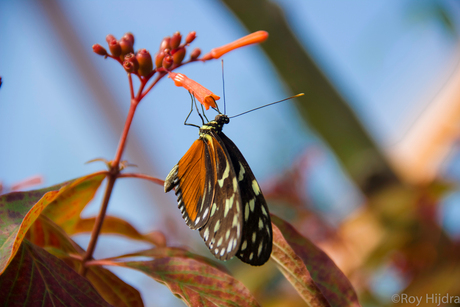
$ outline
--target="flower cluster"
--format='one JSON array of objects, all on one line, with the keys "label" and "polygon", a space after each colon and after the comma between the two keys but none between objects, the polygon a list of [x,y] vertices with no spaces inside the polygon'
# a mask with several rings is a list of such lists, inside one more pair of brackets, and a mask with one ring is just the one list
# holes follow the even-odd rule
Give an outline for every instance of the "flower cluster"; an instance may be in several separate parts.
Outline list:
[{"label": "flower cluster", "polygon": [[[211,107],[216,108],[216,101],[221,98],[196,82],[181,74],[172,73],[172,71],[181,66],[191,62],[202,61],[202,62],[219,58],[223,55],[238,48],[251,44],[259,43],[264,41],[268,38],[268,33],[264,31],[258,31],[241,38],[233,42],[214,49],[200,58],[201,52],[200,48],[195,48],[190,54],[189,59],[184,62],[188,47],[196,39],[196,32],[191,31],[183,41],[181,32],[176,32],[171,36],[167,36],[161,41],[159,49],[153,60],[148,50],[142,48],[136,52],[134,50],[134,37],[132,33],[127,33],[118,41],[113,35],[109,35],[105,38],[108,44],[109,53],[105,48],[98,44],[93,45],[93,51],[97,54],[117,60],[129,74],[132,98],[139,102],[161,78],[168,74],[171,79],[173,79],[176,85],[184,87],[196,97],[196,99],[208,109]],[[136,97],[135,95],[132,87],[131,74],[138,76],[141,81],[141,86]],[[147,83],[157,72],[158,74],[155,80],[148,88],[144,90]]]}]

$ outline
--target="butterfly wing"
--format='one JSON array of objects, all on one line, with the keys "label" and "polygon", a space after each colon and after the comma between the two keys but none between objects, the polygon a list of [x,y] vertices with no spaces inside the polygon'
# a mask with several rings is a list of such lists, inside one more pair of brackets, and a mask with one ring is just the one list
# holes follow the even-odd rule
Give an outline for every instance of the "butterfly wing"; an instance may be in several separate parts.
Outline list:
[{"label": "butterfly wing", "polygon": [[237,252],[241,242],[242,224],[243,220],[242,209],[242,203],[236,175],[232,162],[222,142],[216,132],[210,131],[208,136],[212,145],[210,146],[211,160],[215,163],[216,171],[216,178],[214,186],[214,199],[211,206],[209,218],[207,224],[200,229],[200,233],[211,252],[220,260],[227,260],[233,257]]},{"label": "butterfly wing", "polygon": [[237,179],[242,202],[243,220],[243,224],[241,243],[239,250],[236,256],[244,262],[254,265],[263,265],[270,257],[272,249],[272,231],[271,222],[267,205],[259,186],[247,162],[237,147],[224,133],[220,132],[219,136],[227,151],[234,169],[236,178]]},{"label": "butterfly wing", "polygon": [[165,181],[165,193],[176,187],[175,192],[177,196],[178,206],[187,225],[192,229],[198,229],[207,223],[214,192],[215,172],[215,165],[211,160],[209,139],[204,138],[198,138],[186,153],[170,172]]}]

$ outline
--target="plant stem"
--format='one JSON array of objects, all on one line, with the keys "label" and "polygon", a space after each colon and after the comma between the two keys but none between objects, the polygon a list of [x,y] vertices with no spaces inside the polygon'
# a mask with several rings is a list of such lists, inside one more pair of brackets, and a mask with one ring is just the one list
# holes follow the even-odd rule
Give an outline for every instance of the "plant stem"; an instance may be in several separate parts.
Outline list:
[{"label": "plant stem", "polygon": [[118,168],[126,143],[129,130],[137,107],[139,102],[140,101],[136,99],[132,99],[131,104],[122,134],[118,147],[114,160],[111,162],[112,168],[116,167]]},{"label": "plant stem", "polygon": [[80,269],[80,274],[84,276],[86,273],[87,269],[85,265],[87,261],[91,260],[93,255],[106,213],[114,184],[120,172],[120,162],[126,143],[128,134],[139,100],[135,99],[132,99],[130,108],[120,140],[114,160],[111,161],[107,184],[99,214],[96,219],[86,253],[82,261],[82,265]]},{"label": "plant stem", "polygon": [[103,201],[98,215],[96,218],[95,224],[93,228],[90,241],[85,255],[82,260],[82,265],[80,269],[80,274],[85,276],[87,269],[85,265],[87,261],[91,259],[96,246],[97,240],[99,236],[105,216],[108,205],[113,187],[117,176],[111,173],[108,177],[108,180],[105,192]]}]

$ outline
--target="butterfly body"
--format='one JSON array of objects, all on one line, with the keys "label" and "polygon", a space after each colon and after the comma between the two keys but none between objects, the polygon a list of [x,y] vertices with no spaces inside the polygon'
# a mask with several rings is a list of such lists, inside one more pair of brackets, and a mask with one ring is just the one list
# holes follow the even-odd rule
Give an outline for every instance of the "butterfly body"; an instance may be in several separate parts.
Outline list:
[{"label": "butterfly body", "polygon": [[249,166],[241,153],[234,143],[222,132],[223,126],[229,122],[229,118],[225,115],[219,113],[214,120],[203,125],[200,129],[198,138],[179,162],[174,167],[165,180],[165,193],[175,188],[179,208],[186,223],[192,229],[199,229],[201,235],[213,255],[220,260],[228,260],[235,255],[243,261],[252,265],[262,265],[269,259],[272,247],[272,228],[268,208],[259,186]]}]

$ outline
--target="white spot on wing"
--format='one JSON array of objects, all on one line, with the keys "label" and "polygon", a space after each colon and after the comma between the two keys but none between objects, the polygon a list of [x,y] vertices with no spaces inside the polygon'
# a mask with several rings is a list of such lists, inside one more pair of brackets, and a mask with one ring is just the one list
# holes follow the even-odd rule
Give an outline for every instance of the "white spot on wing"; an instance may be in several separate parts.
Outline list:
[{"label": "white spot on wing", "polygon": [[219,219],[216,223],[216,225],[214,227],[214,233],[215,233],[219,230],[220,226],[220,221]]},{"label": "white spot on wing", "polygon": [[223,238],[224,237],[220,237],[220,239],[218,241],[216,246],[218,247],[222,244]]},{"label": "white spot on wing", "polygon": [[268,216],[268,214],[263,205],[261,206],[262,210],[262,213],[266,216]]},{"label": "white spot on wing", "polygon": [[260,256],[262,250],[263,244],[263,242],[260,242],[258,250],[258,254],[256,255]]},{"label": "white spot on wing", "polygon": [[260,189],[256,180],[254,179],[252,182],[252,187],[254,192],[256,196],[259,195],[260,191]]},{"label": "white spot on wing", "polygon": [[212,205],[211,212],[210,216],[212,217],[213,216],[215,212],[217,207],[216,203],[215,203]]},{"label": "white spot on wing", "polygon": [[242,251],[246,249],[247,246],[247,242],[248,241],[244,240],[241,246],[240,250]]},{"label": "white spot on wing", "polygon": [[240,169],[238,177],[238,180],[241,181],[243,180],[245,172],[245,170],[242,164],[241,163],[240,161],[239,163]]},{"label": "white spot on wing", "polygon": [[232,223],[232,227],[234,227],[238,225],[238,216],[236,215],[234,215]]},{"label": "white spot on wing", "polygon": [[233,249],[232,242],[233,241],[230,241],[227,248],[227,253],[228,253]]},{"label": "white spot on wing", "polygon": [[256,199],[251,199],[249,202],[249,204],[251,212],[254,212],[255,200]]},{"label": "white spot on wing", "polygon": [[230,169],[230,167],[227,159],[226,161],[226,166],[223,174],[221,179],[218,180],[218,183],[221,188],[222,188],[225,180],[229,175]]}]

